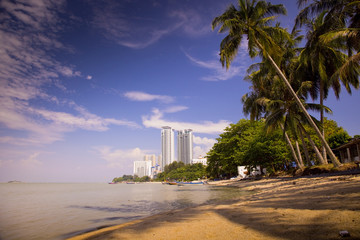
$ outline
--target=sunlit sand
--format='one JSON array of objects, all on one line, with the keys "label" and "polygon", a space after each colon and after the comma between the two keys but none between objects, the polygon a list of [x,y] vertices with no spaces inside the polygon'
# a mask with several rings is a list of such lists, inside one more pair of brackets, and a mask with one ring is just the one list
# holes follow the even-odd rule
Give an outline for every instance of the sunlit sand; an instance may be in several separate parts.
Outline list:
[{"label": "sunlit sand", "polygon": [[255,239],[341,239],[339,232],[345,230],[351,235],[345,239],[360,239],[360,207],[359,203],[360,197],[360,175],[347,175],[345,176],[323,176],[300,178],[267,179],[255,181],[224,181],[217,183],[223,185],[231,185],[254,193],[235,200],[211,205],[206,205],[168,212],[121,225],[103,229],[72,238],[73,240],[78,239],[245,239],[249,240]]}]

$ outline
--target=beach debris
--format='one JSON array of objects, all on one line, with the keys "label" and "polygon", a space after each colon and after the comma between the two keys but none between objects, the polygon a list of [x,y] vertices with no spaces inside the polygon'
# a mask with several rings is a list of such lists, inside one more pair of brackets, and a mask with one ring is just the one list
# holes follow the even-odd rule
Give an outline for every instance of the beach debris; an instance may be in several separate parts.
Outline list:
[{"label": "beach debris", "polygon": [[346,230],[343,230],[339,232],[339,235],[342,237],[350,237],[350,233]]}]

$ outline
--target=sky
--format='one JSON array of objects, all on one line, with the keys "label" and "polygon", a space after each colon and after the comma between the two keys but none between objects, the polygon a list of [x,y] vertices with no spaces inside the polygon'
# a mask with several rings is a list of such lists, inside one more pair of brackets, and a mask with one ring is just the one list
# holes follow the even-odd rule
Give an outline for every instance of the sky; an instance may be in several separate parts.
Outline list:
[{"label": "sky", "polygon": [[[236,1],[200,0],[31,0],[14,1],[2,0],[0,7],[0,182],[15,180],[27,182],[109,182],[115,177],[133,173],[133,161],[142,160],[145,154],[161,154],[161,126],[170,126],[177,130],[191,128],[194,132],[194,157],[205,156],[225,127],[246,117],[242,112],[241,97],[249,91],[250,84],[243,80],[249,65],[259,61],[248,57],[246,40],[242,42],[237,57],[226,72],[219,61],[219,44],[225,35],[211,29],[211,21],[226,10],[229,4]],[[354,90],[351,96],[343,89],[338,102],[332,92],[325,103],[334,113],[326,117],[336,121],[352,136],[360,133],[358,125],[360,96],[359,91]],[[282,26],[291,29],[298,10],[295,1],[275,0],[271,3],[283,3],[288,10],[288,16],[282,16],[278,18]]]}]

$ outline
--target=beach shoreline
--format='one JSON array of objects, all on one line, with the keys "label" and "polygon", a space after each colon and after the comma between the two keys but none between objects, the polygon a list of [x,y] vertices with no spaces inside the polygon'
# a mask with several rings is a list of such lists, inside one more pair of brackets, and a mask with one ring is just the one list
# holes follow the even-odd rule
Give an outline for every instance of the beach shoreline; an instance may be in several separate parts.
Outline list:
[{"label": "beach shoreline", "polygon": [[248,239],[342,239],[338,232],[346,230],[351,235],[345,239],[360,239],[360,175],[323,175],[294,178],[289,177],[281,178],[270,178],[258,180],[227,180],[210,183],[220,186],[233,186],[254,194],[245,195],[233,200],[166,212],[134,221],[89,232],[70,238],[71,240],[90,239]]}]

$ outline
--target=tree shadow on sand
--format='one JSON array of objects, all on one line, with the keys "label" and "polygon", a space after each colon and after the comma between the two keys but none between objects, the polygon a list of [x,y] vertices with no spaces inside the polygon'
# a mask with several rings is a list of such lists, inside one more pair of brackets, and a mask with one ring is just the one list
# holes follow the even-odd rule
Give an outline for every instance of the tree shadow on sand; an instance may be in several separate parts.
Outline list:
[{"label": "tree shadow on sand", "polygon": [[[314,179],[312,182],[301,179],[301,181],[286,181],[280,182],[273,180],[277,185],[275,189],[269,184],[272,180],[265,182],[251,183],[256,193],[250,196],[243,196],[241,200],[223,202],[221,205],[217,204],[211,205],[204,208],[200,207],[172,211],[143,219],[142,221],[119,229],[114,231],[104,232],[99,235],[95,235],[86,239],[117,239],[117,232],[130,231],[135,240],[142,233],[146,233],[157,228],[178,223],[186,225],[190,220],[197,224],[195,220],[199,219],[199,224],[206,223],[206,218],[210,213],[218,219],[225,219],[228,225],[236,226],[239,231],[236,236],[224,235],[222,239],[255,239],[244,235],[247,229],[271,238],[295,240],[311,239],[324,240],[341,239],[339,231],[348,230],[352,236],[345,239],[351,240],[360,239],[360,231],[358,227],[360,223],[360,207],[359,203],[360,195],[359,191],[360,187],[359,181],[348,181],[344,185],[344,181],[320,182],[314,185]],[[220,239],[214,235],[211,239]],[[215,224],[212,230],[216,232]],[[198,239],[196,234],[192,239]],[[168,239],[173,239],[170,234]]]}]

